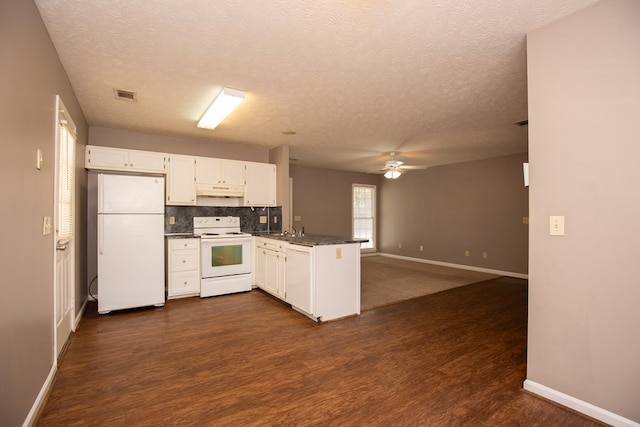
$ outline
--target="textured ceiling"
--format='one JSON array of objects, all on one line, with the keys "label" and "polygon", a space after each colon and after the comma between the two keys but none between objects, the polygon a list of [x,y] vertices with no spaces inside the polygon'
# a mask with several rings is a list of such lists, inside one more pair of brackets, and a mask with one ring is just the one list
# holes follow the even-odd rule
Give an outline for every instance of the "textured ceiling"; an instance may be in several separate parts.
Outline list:
[{"label": "textured ceiling", "polygon": [[[239,143],[271,148],[287,143],[298,164],[375,173],[383,165],[390,151],[400,152],[398,158],[413,166],[429,166],[527,152],[527,128],[511,124],[527,118],[526,63],[526,33],[595,2],[591,0],[224,0],[35,0],[90,126],[109,127],[213,141]],[[196,128],[197,121],[223,86],[247,91],[246,100],[215,131]],[[114,88],[137,92],[137,102],[120,101],[114,97]],[[282,131],[295,131],[296,135],[284,135]]]}]

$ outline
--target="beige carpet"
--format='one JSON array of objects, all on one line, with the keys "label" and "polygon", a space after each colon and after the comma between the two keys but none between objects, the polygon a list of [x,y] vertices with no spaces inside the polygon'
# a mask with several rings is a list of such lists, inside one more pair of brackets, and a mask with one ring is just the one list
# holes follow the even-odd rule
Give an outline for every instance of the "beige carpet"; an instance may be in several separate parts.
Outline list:
[{"label": "beige carpet", "polygon": [[410,261],[380,256],[372,256],[361,258],[361,311],[367,310],[434,293],[466,285],[496,278],[501,276],[491,274],[424,263]]}]

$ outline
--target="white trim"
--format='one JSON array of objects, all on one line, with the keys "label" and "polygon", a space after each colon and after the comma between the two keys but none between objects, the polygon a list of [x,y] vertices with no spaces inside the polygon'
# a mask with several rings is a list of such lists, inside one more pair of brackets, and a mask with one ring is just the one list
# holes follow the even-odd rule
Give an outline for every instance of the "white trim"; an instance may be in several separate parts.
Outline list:
[{"label": "white trim", "polygon": [[571,396],[527,379],[524,381],[523,388],[532,393],[543,397],[564,406],[579,412],[588,416],[616,427],[640,427],[640,423],[636,422]]},{"label": "white trim", "polygon": [[361,248],[361,250],[365,250],[367,252],[376,252],[378,247],[377,232],[378,215],[377,198],[377,185],[371,184],[366,184],[352,183],[351,202],[351,215],[352,229],[351,236],[355,238],[354,221],[355,223],[354,212],[354,191],[356,187],[359,187],[373,189],[372,206],[373,210],[372,215],[372,240],[371,238],[372,248]]},{"label": "white trim", "polygon": [[365,252],[361,251],[361,257],[366,257],[377,256],[381,255],[380,253],[376,252]]},{"label": "white trim", "polygon": [[523,279],[528,279],[528,274],[519,273],[485,268],[437,261],[403,256],[384,253],[377,253],[371,255],[378,255],[393,258],[423,263],[443,266],[467,270],[511,277]]},{"label": "white trim", "polygon": [[46,400],[46,398],[53,384],[54,380],[57,370],[57,366],[55,362],[54,362],[48,375],[46,380],[43,385],[36,399],[23,423],[23,427],[29,427],[35,424],[36,418],[43,406]]},{"label": "white trim", "polygon": [[79,324],[83,316],[85,311],[88,304],[88,300],[85,300],[80,310],[77,314],[73,323],[73,331],[74,333],[77,329]]}]

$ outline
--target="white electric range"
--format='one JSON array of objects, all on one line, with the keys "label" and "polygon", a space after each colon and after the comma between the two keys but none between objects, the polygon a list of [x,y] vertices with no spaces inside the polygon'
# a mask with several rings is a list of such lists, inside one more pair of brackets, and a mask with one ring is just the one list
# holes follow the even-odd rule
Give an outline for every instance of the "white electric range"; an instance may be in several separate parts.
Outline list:
[{"label": "white electric range", "polygon": [[240,217],[228,217],[194,217],[194,235],[199,236],[201,240],[201,276],[200,297],[206,297],[246,291],[251,291],[252,241],[251,234],[240,232]]}]

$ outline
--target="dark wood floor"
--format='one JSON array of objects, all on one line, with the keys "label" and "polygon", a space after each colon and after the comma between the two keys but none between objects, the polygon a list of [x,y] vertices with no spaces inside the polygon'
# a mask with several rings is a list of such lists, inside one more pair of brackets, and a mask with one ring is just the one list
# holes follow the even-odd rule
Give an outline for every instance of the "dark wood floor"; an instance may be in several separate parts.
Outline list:
[{"label": "dark wood floor", "polygon": [[92,304],[66,350],[53,388],[38,421],[37,426],[112,426],[305,425],[550,426],[595,426],[602,425],[521,390],[526,368],[527,288],[524,280],[504,278],[426,296],[410,301],[365,312],[360,316],[318,325],[260,291],[205,299],[195,298],[168,301],[165,308],[129,311],[99,316]]}]

